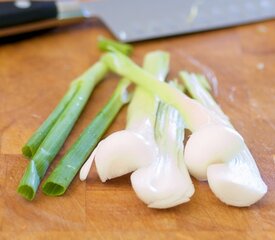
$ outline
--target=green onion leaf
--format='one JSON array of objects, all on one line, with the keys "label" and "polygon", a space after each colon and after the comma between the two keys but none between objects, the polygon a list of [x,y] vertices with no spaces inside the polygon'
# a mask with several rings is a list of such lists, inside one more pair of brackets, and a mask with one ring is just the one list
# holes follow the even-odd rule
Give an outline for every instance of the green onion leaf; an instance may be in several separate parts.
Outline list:
[{"label": "green onion leaf", "polygon": [[73,127],[84,107],[89,98],[92,91],[96,85],[104,76],[108,72],[105,64],[99,62],[92,67],[78,78],[77,81],[79,85],[78,89],[71,100],[55,122],[32,158],[26,171],[23,176],[18,188],[18,193],[20,194],[28,200],[32,200],[34,197],[40,182],[44,176],[49,166],[54,158],[61,148]]},{"label": "green onion leaf", "polygon": [[57,106],[49,116],[30,138],[27,143],[23,146],[22,151],[23,155],[28,158],[32,158],[35,154],[40,145],[45,138],[48,133],[55,123],[64,110],[72,99],[76,93],[79,87],[79,83],[78,81],[74,81],[65,95],[62,99]]},{"label": "green onion leaf", "polygon": [[102,136],[113,120],[123,105],[128,102],[129,98],[124,94],[128,94],[127,93],[126,89],[130,82],[124,79],[119,84],[108,103],[105,106],[98,114],[94,120],[90,124],[83,132],[67,153],[61,160],[57,167],[54,170],[46,181],[43,186],[43,192],[48,195],[52,196],[56,196],[64,194],[69,185],[87,158],[94,149]]},{"label": "green onion leaf", "polygon": [[105,63],[111,70],[125,77],[139,86],[145,89],[153,94],[161,98],[162,101],[175,107],[180,113],[186,125],[186,127],[192,131],[199,128],[203,125],[210,122],[215,123],[219,120],[209,111],[198,102],[188,97],[180,91],[170,86],[167,83],[158,81],[153,75],[147,72],[141,68],[132,61],[126,56],[116,51],[115,51],[104,54],[100,60]]},{"label": "green onion leaf", "polygon": [[101,35],[98,39],[98,48],[103,51],[109,51],[113,49],[114,49],[126,55],[131,55],[132,51],[133,51],[133,47],[132,46],[128,44],[122,43],[112,40],[106,38],[102,36]]}]

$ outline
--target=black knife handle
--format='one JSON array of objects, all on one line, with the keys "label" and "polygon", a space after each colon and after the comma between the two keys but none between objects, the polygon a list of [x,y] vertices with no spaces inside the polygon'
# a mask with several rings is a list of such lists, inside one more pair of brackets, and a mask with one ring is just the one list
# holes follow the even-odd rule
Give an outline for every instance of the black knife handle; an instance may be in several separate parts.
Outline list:
[{"label": "black knife handle", "polygon": [[56,4],[54,1],[28,1],[21,1],[20,0],[16,2],[0,2],[0,28],[5,28],[23,24],[44,20],[57,18],[58,12]]}]

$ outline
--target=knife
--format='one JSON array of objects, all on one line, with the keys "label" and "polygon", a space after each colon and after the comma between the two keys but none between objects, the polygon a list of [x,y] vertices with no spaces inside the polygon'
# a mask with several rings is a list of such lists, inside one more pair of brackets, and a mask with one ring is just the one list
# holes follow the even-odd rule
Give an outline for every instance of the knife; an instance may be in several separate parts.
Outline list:
[{"label": "knife", "polygon": [[39,1],[19,0],[11,2],[0,2],[0,37],[10,36],[17,34],[39,30],[56,26],[81,22],[88,18],[96,17],[100,18],[111,31],[116,38],[123,42],[132,42],[156,38],[229,27],[237,25],[250,23],[275,18],[275,0],[200,0],[196,1],[192,0],[139,0],[135,1],[127,0],[101,0],[85,2],[74,1]]}]

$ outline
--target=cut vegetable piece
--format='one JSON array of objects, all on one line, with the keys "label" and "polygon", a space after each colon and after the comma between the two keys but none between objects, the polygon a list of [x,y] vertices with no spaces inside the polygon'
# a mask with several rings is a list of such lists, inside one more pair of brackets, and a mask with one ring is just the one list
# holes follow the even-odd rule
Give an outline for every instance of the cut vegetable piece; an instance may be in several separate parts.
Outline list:
[{"label": "cut vegetable piece", "polygon": [[242,153],[234,157],[231,161],[226,164],[214,164],[209,166],[207,170],[207,174],[208,180],[209,185],[214,194],[223,202],[229,205],[240,207],[246,207],[251,205],[255,203],[261,199],[265,195],[267,191],[267,187],[259,175],[253,173],[248,167],[243,158]]},{"label": "cut vegetable piece", "polygon": [[187,128],[194,131],[202,126],[206,124],[213,123],[217,123],[221,122],[221,119],[216,117],[217,116],[196,101],[188,97],[180,91],[174,88],[163,82],[157,81],[156,77],[142,69],[133,62],[126,56],[116,51],[115,52],[106,53],[101,59],[111,70],[123,76],[132,81],[139,86],[150,92],[152,94],[160,97],[162,101],[173,106],[179,111],[183,118]]},{"label": "cut vegetable piece", "polygon": [[40,178],[37,171],[35,164],[36,163],[32,160],[30,160],[25,173],[21,180],[20,184],[17,191],[25,198],[32,201],[35,196],[35,192],[38,187],[40,182]]},{"label": "cut vegetable piece", "polygon": [[[24,197],[29,200],[33,199],[38,187],[39,183],[44,176],[50,164],[62,146],[74,125],[85,105],[92,91],[96,85],[103,77],[107,71],[106,65],[101,62],[97,63],[82,75],[78,79],[80,85],[78,90],[57,120],[37,150],[30,163],[32,167],[28,166],[27,170],[24,175],[19,185],[18,189],[18,193]],[[23,189],[27,189],[27,187],[32,188],[32,194],[25,194]],[[32,171],[28,171],[28,169],[32,169]],[[37,176],[39,176],[39,180],[38,182]]]},{"label": "cut vegetable piece", "polygon": [[[115,178],[133,171],[142,166],[146,166],[152,162],[155,157],[156,151],[154,137],[154,128],[156,113],[158,105],[158,100],[152,95],[138,87],[135,91],[133,98],[128,108],[127,123],[126,130],[119,131],[112,134],[102,141],[100,143],[96,149],[95,160],[97,171],[102,182],[104,182],[108,179]],[[144,68],[156,76],[160,81],[164,81],[169,69],[169,56],[166,52],[156,51],[146,55],[144,62]],[[86,174],[80,173],[81,179],[84,180]],[[87,168],[82,168],[85,173]],[[87,164],[89,167],[90,163]]]},{"label": "cut vegetable piece", "polygon": [[32,158],[50,130],[53,126],[59,117],[72,99],[78,90],[79,89],[80,81],[77,80],[73,82],[72,83],[68,91],[54,110],[38,129],[35,132],[24,146],[23,145],[22,151],[23,155],[28,158]]},{"label": "cut vegetable piece", "polygon": [[[220,158],[218,161],[214,161],[214,157],[212,162],[203,157],[197,160],[205,166],[203,175],[207,177],[209,185],[214,194],[223,202],[229,205],[241,207],[249,206],[255,203],[265,195],[267,191],[267,187],[262,179],[255,161],[244,142],[242,148],[234,155],[230,157],[228,154],[228,160],[224,163]],[[180,73],[180,78],[185,83],[186,87],[190,94],[226,122],[227,127],[223,128],[229,128],[233,131],[236,132],[233,127],[228,118],[222,111],[210,94],[206,91],[198,76],[201,75],[190,74],[184,71]],[[194,159],[193,165],[188,155],[195,151],[199,152],[198,145],[201,145],[198,139],[192,142],[192,135],[186,145],[185,157],[189,163],[188,166],[193,169],[200,166]],[[229,145],[231,148],[232,141],[228,141],[228,145],[220,148],[224,152],[228,151]],[[200,135],[199,130],[196,134]],[[205,165],[209,164],[208,167]]]},{"label": "cut vegetable piece", "polygon": [[130,44],[122,43],[109,39],[106,38],[102,36],[101,35],[98,39],[98,46],[100,50],[105,51],[109,51],[113,48],[118,51],[126,55],[131,55],[133,48]]},{"label": "cut vegetable piece", "polygon": [[151,143],[146,141],[142,136],[137,133],[126,130],[122,130],[114,133],[109,136],[100,143],[96,150],[95,159],[96,166],[98,174],[102,182],[104,182],[109,179],[115,178],[126,174],[133,171],[142,166],[146,166],[155,158],[155,154],[154,147]]},{"label": "cut vegetable piece", "polygon": [[48,195],[55,196],[62,195],[67,189],[69,185],[77,173],[84,162],[95,147],[106,130],[114,119],[117,114],[123,105],[129,101],[129,97],[126,90],[130,82],[124,79],[120,82],[109,101],[85,130],[65,155],[46,181],[43,186],[43,192]]},{"label": "cut vegetable piece", "polygon": [[[136,170],[131,176],[131,183],[138,197],[151,208],[170,208],[185,202],[189,201],[194,192],[194,187],[186,167],[183,160],[184,122],[178,111],[174,108],[164,103],[160,103],[158,109],[155,130],[155,137],[157,145],[158,154],[151,165]],[[176,85],[173,81],[170,85]]]},{"label": "cut vegetable piece", "polygon": [[87,160],[83,165],[80,171],[79,176],[80,180],[83,181],[87,178],[90,171],[91,166],[92,168],[92,163],[93,163],[97,148],[98,147],[96,147],[91,154]]}]

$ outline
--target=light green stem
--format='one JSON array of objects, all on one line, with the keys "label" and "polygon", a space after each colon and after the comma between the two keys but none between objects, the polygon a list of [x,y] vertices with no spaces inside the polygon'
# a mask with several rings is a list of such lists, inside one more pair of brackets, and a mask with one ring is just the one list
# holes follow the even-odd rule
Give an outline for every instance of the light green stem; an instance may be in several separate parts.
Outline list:
[{"label": "light green stem", "polygon": [[[155,139],[160,151],[160,155],[165,159],[171,159],[169,160],[175,159],[180,167],[182,165],[183,151],[183,147],[184,133],[185,127],[184,122],[178,110],[163,102],[161,102],[158,108],[156,121],[155,128]],[[174,81],[169,81],[169,85],[182,91],[182,86]]]},{"label": "light green stem", "polygon": [[191,99],[185,95],[180,91],[170,86],[166,83],[158,81],[154,76],[141,68],[124,55],[116,51],[116,52],[105,53],[101,59],[111,70],[125,77],[133,82],[139,86],[145,89],[151,93],[151,94],[156,95],[161,98],[162,101],[175,107],[180,113],[183,118],[188,129],[193,131],[199,128],[203,125],[210,122],[214,122],[219,121],[208,110],[196,101]]},{"label": "light green stem", "polygon": [[181,71],[179,74],[180,79],[184,84],[186,88],[193,98],[197,100],[206,107],[212,111],[213,111],[221,118],[225,120],[229,125],[230,123],[228,117],[224,114],[220,107],[216,102],[209,92],[209,84],[204,76],[197,74],[191,73],[190,75],[189,73],[185,71]]},{"label": "light green stem", "polygon": [[[153,128],[155,123],[156,113],[159,101],[155,96],[149,93],[141,87],[137,86],[136,90],[135,90],[133,98],[128,108],[127,117],[127,126],[126,128],[147,136],[149,135],[153,137]],[[143,67],[145,70],[149,72],[156,77],[158,81],[164,81],[168,73],[169,69],[169,54],[165,52],[159,51],[149,52],[145,57]]]}]

